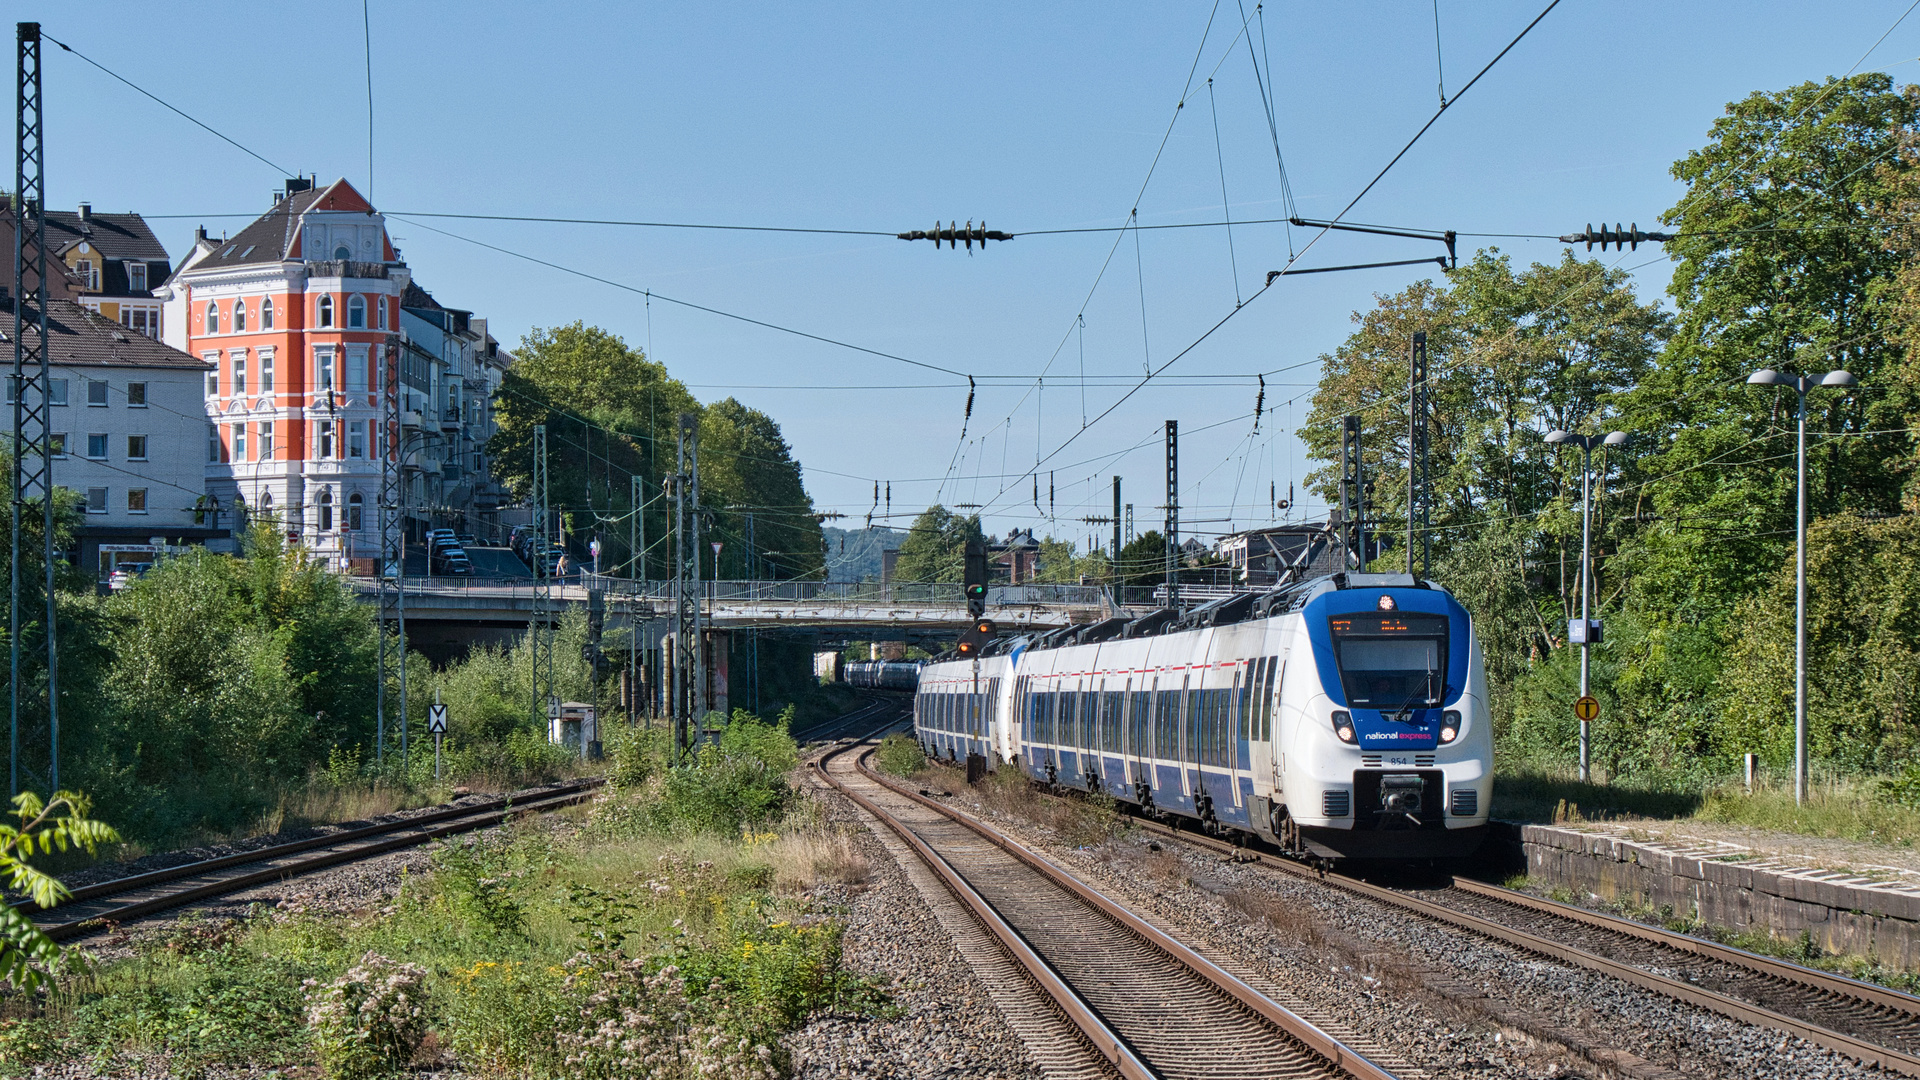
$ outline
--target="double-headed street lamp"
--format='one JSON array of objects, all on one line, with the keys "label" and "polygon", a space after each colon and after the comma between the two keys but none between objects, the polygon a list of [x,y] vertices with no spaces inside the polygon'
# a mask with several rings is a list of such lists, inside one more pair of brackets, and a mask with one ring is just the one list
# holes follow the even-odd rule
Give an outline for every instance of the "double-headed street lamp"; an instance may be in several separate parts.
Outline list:
[{"label": "double-headed street lamp", "polygon": [[1816,387],[1848,388],[1858,385],[1858,380],[1846,370],[1834,370],[1820,376],[1797,376],[1770,369],[1763,369],[1752,374],[1747,381],[1750,385],[1784,386],[1795,390],[1798,398],[1797,425],[1796,622],[1795,669],[1795,796],[1797,806],[1805,801],[1808,788],[1808,731],[1806,711],[1806,539],[1807,517],[1806,450],[1807,392]]},{"label": "double-headed street lamp", "polygon": [[[1582,540],[1580,617],[1577,624],[1570,622],[1570,638],[1580,646],[1580,697],[1583,702],[1589,697],[1590,645],[1598,639],[1598,626],[1590,617],[1591,587],[1590,528],[1591,520],[1591,450],[1597,446],[1622,446],[1630,439],[1626,432],[1615,431],[1600,435],[1583,435],[1555,429],[1545,437],[1549,444],[1573,444],[1583,449],[1582,490]],[[1585,711],[1579,714],[1579,776],[1582,782],[1590,781],[1590,721]]]}]

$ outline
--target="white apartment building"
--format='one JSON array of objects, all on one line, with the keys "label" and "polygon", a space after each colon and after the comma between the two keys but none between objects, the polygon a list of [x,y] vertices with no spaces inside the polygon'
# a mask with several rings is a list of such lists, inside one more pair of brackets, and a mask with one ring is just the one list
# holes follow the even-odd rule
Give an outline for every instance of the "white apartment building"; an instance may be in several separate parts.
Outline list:
[{"label": "white apartment building", "polygon": [[[204,500],[205,417],[202,396],[208,364],[69,300],[55,300],[48,307],[51,376],[49,416],[57,455],[52,467],[54,485],[77,492],[86,509],[74,551],[68,554],[78,565],[104,578],[119,562],[150,562],[167,547],[222,540],[228,536],[231,518],[215,520]],[[11,304],[0,305],[0,328],[10,343],[15,333]]]}]

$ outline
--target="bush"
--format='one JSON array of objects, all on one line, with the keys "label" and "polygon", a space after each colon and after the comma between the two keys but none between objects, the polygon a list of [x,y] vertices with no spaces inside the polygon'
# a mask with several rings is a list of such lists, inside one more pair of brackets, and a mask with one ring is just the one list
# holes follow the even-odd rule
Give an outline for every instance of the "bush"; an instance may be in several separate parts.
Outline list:
[{"label": "bush", "polygon": [[887,735],[876,752],[876,759],[882,771],[905,777],[927,768],[926,754],[918,741],[904,732]]},{"label": "bush", "polygon": [[311,979],[303,983],[308,992],[307,1020],[325,1075],[338,1080],[363,1080],[397,1074],[409,1064],[426,1035],[425,984],[428,972],[415,964],[398,963],[370,950],[349,971],[323,986]]},{"label": "bush", "polygon": [[449,911],[482,937],[515,936],[525,933],[527,922],[526,906],[515,895],[517,873],[510,864],[511,851],[495,836],[478,839],[450,840],[434,852],[431,859],[440,896]]}]

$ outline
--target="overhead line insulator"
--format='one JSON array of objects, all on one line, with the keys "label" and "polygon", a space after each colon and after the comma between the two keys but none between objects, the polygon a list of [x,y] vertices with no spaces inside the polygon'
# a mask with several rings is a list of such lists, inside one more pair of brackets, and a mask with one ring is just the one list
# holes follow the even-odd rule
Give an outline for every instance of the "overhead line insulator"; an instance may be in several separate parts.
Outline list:
[{"label": "overhead line insulator", "polygon": [[1636,222],[1628,228],[1617,224],[1610,229],[1603,223],[1597,231],[1590,223],[1583,232],[1561,236],[1560,241],[1567,244],[1584,243],[1589,252],[1597,242],[1604,253],[1610,245],[1619,250],[1636,250],[1640,242],[1667,242],[1676,238],[1675,234],[1640,230]]},{"label": "overhead line insulator", "polygon": [[963,244],[970,251],[976,242],[983,250],[988,240],[1007,241],[1014,239],[1015,234],[987,229],[984,220],[976,227],[971,220],[963,226],[951,221],[943,228],[937,221],[933,229],[898,233],[896,238],[907,241],[932,240],[937,249],[943,240],[950,249]]}]

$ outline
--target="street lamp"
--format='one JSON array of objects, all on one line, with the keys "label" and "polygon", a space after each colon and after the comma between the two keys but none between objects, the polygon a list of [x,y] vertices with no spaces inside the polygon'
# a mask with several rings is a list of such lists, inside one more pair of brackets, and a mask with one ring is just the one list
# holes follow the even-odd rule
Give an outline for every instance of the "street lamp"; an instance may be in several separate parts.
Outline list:
[{"label": "street lamp", "polygon": [[1806,537],[1807,515],[1806,454],[1806,397],[1809,390],[1818,387],[1854,387],[1859,381],[1846,370],[1834,370],[1818,377],[1792,375],[1772,369],[1763,369],[1752,374],[1747,381],[1749,385],[1784,386],[1795,390],[1798,398],[1797,422],[1796,626],[1795,671],[1795,805],[1803,803],[1807,795],[1808,779],[1806,696]]},{"label": "street lamp", "polygon": [[[1580,616],[1576,633],[1570,620],[1570,635],[1580,647],[1580,699],[1589,698],[1590,645],[1598,639],[1598,626],[1590,617],[1591,587],[1590,533],[1591,515],[1591,451],[1596,446],[1624,446],[1630,438],[1626,432],[1615,431],[1600,435],[1583,435],[1555,429],[1544,438],[1548,444],[1574,444],[1583,450],[1582,486],[1582,540]],[[1590,781],[1590,720],[1584,712],[1579,715],[1579,777],[1582,782]]]}]

